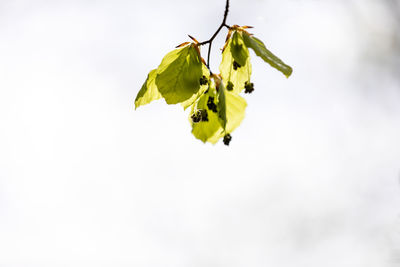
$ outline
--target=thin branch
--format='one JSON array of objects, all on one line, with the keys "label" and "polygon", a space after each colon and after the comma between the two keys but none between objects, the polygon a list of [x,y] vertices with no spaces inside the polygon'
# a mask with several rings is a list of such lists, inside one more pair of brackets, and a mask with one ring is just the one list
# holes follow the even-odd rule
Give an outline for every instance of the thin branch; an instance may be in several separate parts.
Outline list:
[{"label": "thin branch", "polygon": [[199,45],[202,45],[209,44],[208,49],[207,63],[207,67],[210,71],[211,72],[209,65],[210,61],[210,56],[212,44],[213,41],[219,33],[223,27],[230,28],[230,26],[226,24],[226,20],[228,15],[229,9],[229,0],[226,0],[226,4],[225,9],[224,16],[223,20],[221,24],[218,28],[217,30],[209,40],[199,43]]}]

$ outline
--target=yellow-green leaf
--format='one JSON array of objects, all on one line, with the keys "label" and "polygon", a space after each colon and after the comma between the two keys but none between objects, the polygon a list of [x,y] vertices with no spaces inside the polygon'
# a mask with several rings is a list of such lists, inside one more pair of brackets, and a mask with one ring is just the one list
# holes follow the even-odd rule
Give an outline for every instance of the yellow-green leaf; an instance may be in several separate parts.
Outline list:
[{"label": "yellow-green leaf", "polygon": [[155,83],[155,79],[157,74],[157,70],[155,69],[151,71],[150,72],[146,80],[142,86],[141,90],[138,93],[135,100],[135,109],[142,105],[148,104],[149,103],[154,100],[160,99],[162,97],[158,90],[156,85]]},{"label": "yellow-green leaf", "polygon": [[163,59],[157,70],[157,76],[155,80],[158,90],[165,99],[168,104],[175,104],[183,102],[189,99],[200,90],[200,79],[202,76],[202,63],[199,55],[193,43],[191,44],[175,50],[167,54]]},{"label": "yellow-green leaf", "polygon": [[243,90],[246,82],[250,82],[250,78],[252,70],[249,55],[247,58],[245,64],[240,67],[235,67],[234,64],[235,59],[233,58],[231,47],[233,38],[230,38],[222,54],[222,61],[219,68],[222,78],[224,82],[224,86],[229,89],[232,89],[227,84],[231,81],[233,89],[232,92],[239,93]]},{"label": "yellow-green leaf", "polygon": [[[199,91],[190,98],[187,100],[181,103],[185,111],[188,107],[189,107],[207,90],[209,86],[209,84],[203,84],[205,85],[200,85],[200,87]],[[202,64],[202,75],[206,77],[207,80],[211,79],[210,78],[210,72],[206,65]]]},{"label": "yellow-green leaf", "polygon": [[245,110],[247,106],[247,104],[244,98],[237,94],[226,91],[225,91],[226,113],[227,123],[225,129],[226,133],[231,133],[240,125],[243,120],[245,116]]},{"label": "yellow-green leaf", "polygon": [[242,37],[242,33],[235,31],[232,36],[232,39],[230,47],[231,53],[234,60],[241,66],[245,66],[247,61],[248,56],[249,58],[249,53],[248,49],[245,45]]},{"label": "yellow-green leaf", "polygon": [[221,81],[218,91],[218,117],[219,117],[222,128],[225,130],[227,122],[227,118],[226,113],[227,109],[226,102],[225,93],[225,89],[223,84]]},{"label": "yellow-green leaf", "polygon": [[[227,91],[221,85],[217,93],[213,82],[207,93],[201,96],[197,102],[192,107],[190,115],[191,116],[198,110],[204,109],[207,110],[208,117],[208,121],[202,121],[195,123],[191,120],[192,126],[192,132],[194,136],[204,142],[209,142],[214,144],[227,133],[232,133],[241,123],[245,116],[245,111],[247,104],[244,98],[235,93]],[[212,96],[214,104],[217,106],[217,112],[212,111],[207,104]]]},{"label": "yellow-green leaf", "polygon": [[230,133],[237,128],[245,117],[245,109],[247,105],[245,99],[236,93],[232,93],[226,90],[221,83],[221,85],[218,92],[219,96],[218,109],[218,113],[221,125],[225,132],[226,133]]},{"label": "yellow-green leaf", "polygon": [[[215,144],[220,138],[223,131],[219,121],[218,114],[212,110],[207,105],[208,101],[212,100],[215,105],[218,101],[214,83],[209,88],[207,93],[202,95],[199,99],[198,102],[193,105],[190,115],[190,119],[192,126],[192,134],[198,139],[204,142],[209,142]],[[195,123],[192,121],[191,117],[196,111],[202,109],[206,110],[208,115],[208,121],[202,121]]]},{"label": "yellow-green leaf", "polygon": [[284,63],[284,62],[267,49],[264,43],[260,40],[259,39],[244,32],[243,35],[243,40],[246,46],[252,48],[256,54],[256,55],[260,57],[266,62],[281,72],[288,78],[292,73],[292,68]]}]

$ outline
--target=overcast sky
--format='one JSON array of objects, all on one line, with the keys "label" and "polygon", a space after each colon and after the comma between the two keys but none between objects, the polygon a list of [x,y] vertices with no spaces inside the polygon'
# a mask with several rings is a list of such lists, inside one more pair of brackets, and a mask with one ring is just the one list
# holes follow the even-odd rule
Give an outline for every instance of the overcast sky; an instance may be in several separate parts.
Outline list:
[{"label": "overcast sky", "polygon": [[[187,113],[179,106],[169,106],[160,100],[134,111],[134,99],[149,71],[158,66],[163,56],[191,34],[200,41],[207,40],[221,23],[225,1],[159,0],[137,1],[56,1],[0,0],[0,266],[178,266],[371,267],[392,267],[400,265],[400,185],[400,88],[392,71],[399,54],[394,35],[396,22],[380,1],[302,1],[232,0],[227,24],[255,25],[252,32],[266,43],[268,48],[294,68],[293,75],[288,79],[252,54],[254,93],[245,96],[248,103],[245,120],[235,132],[230,146],[204,144],[192,136]],[[217,71],[225,30],[213,46],[211,68]]]}]

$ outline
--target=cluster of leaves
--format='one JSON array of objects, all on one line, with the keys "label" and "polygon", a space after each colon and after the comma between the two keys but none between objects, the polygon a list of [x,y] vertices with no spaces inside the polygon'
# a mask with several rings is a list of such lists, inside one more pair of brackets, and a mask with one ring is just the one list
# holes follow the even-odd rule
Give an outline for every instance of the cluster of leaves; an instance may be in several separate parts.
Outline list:
[{"label": "cluster of leaves", "polygon": [[246,30],[251,27],[234,25],[230,27],[222,53],[222,61],[219,68],[220,74],[212,74],[201,55],[199,47],[205,43],[200,43],[192,37],[193,42],[187,42],[180,45],[164,57],[158,68],[151,71],[136,98],[135,103],[136,108],[157,99],[164,98],[167,104],[181,104],[184,109],[190,108],[190,119],[193,135],[204,142],[216,143],[221,137],[227,146],[232,138],[230,134],[238,127],[244,118],[247,104],[245,100],[240,94],[253,92],[254,86],[250,79],[252,70],[250,60],[249,47],[266,62],[289,78],[293,70],[267,49],[263,42],[255,37]]}]

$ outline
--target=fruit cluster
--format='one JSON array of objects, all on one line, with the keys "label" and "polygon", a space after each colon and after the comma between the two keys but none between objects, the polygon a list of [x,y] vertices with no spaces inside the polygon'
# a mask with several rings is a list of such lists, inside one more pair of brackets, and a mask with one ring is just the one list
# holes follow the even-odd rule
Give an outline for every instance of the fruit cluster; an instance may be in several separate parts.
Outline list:
[{"label": "fruit cluster", "polygon": [[203,109],[200,109],[198,110],[191,115],[191,118],[194,123],[199,123],[197,122],[203,121],[207,122],[208,120],[208,115],[207,110]]},{"label": "fruit cluster", "polygon": [[210,96],[208,99],[207,104],[208,109],[213,111],[215,114],[217,111],[217,107],[215,103],[214,102],[214,97]]},{"label": "fruit cluster", "polygon": [[232,91],[234,87],[234,84],[230,81],[228,81],[226,88],[228,91]]},{"label": "fruit cluster", "polygon": [[223,139],[223,143],[228,146],[229,146],[229,144],[232,139],[231,135],[230,134],[226,134]]},{"label": "fruit cluster", "polygon": [[254,90],[254,84],[249,82],[245,82],[245,93],[252,93]]},{"label": "fruit cluster", "polygon": [[203,75],[200,79],[200,85],[204,85],[208,84],[208,80],[206,76]]},{"label": "fruit cluster", "polygon": [[242,66],[237,62],[235,60],[233,63],[233,69],[236,70]]}]

